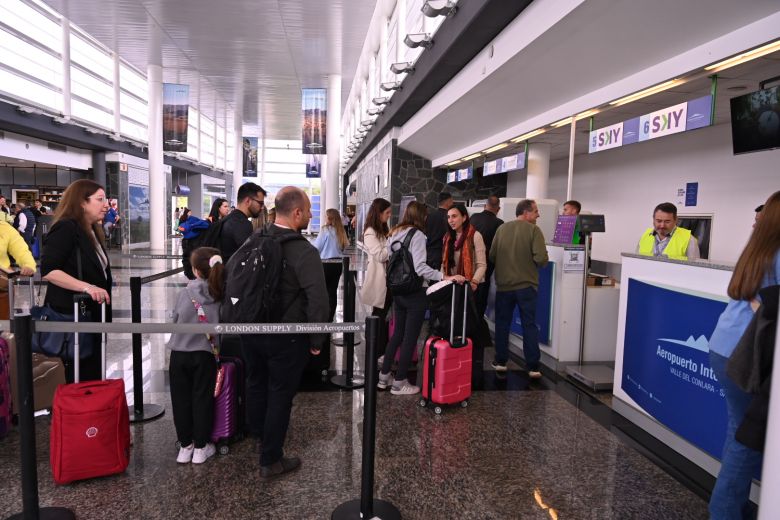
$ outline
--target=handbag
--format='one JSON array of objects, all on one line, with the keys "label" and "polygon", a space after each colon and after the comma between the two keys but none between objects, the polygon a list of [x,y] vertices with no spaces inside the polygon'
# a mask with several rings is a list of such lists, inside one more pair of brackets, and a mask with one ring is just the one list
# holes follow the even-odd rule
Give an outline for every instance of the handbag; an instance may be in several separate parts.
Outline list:
[{"label": "handbag", "polygon": [[[32,351],[49,356],[59,357],[65,361],[72,361],[74,357],[75,343],[74,333],[58,332],[35,332],[32,338]],[[33,305],[30,309],[31,318],[35,321],[46,321],[75,322],[75,315],[58,312],[47,305]],[[79,333],[79,359],[85,359],[93,355],[94,345],[94,335],[90,333]],[[79,305],[79,321],[91,321],[92,316],[83,300]],[[82,279],[81,256],[81,251],[77,248],[77,259],[78,279]]]}]

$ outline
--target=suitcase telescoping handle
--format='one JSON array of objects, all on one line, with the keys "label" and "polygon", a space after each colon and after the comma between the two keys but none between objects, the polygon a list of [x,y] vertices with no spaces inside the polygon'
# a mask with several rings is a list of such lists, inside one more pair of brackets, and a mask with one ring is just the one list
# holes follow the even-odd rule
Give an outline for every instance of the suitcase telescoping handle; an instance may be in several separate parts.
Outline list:
[{"label": "suitcase telescoping handle", "polygon": [[[453,281],[450,324],[450,345],[454,347],[455,346],[454,339],[454,330],[456,291],[457,284]],[[467,298],[469,286],[469,282],[468,280],[463,284],[464,292],[462,330],[461,342],[465,345],[466,339],[466,328],[467,306]]]},{"label": "suitcase telescoping handle", "polygon": [[[79,333],[74,333],[74,383],[80,382],[80,356]],[[74,322],[79,323],[79,306],[92,301],[92,298],[86,294],[78,294],[74,296]],[[101,353],[101,380],[105,379],[106,363],[105,340],[105,334],[100,334],[101,339],[100,343]],[[106,318],[106,303],[101,303],[101,322],[105,324]]]}]

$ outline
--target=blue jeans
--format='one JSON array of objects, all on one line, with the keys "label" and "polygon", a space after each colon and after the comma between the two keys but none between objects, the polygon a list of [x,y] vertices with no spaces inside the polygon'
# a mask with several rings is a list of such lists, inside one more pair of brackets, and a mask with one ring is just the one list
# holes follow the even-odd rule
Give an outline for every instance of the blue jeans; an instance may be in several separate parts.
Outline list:
[{"label": "blue jeans", "polygon": [[509,334],[515,306],[519,307],[521,323],[523,328],[523,349],[526,365],[529,371],[539,371],[540,354],[538,338],[539,338],[539,330],[535,320],[537,301],[537,292],[535,288],[529,287],[512,291],[497,291],[495,301],[495,345],[496,351],[495,362],[506,365],[509,353],[508,347],[509,341]]},{"label": "blue jeans", "polygon": [[726,373],[727,358],[710,351],[710,363],[721,386],[724,390],[728,414],[728,423],[720,470],[709,504],[711,520],[733,520],[753,518],[749,500],[749,496],[752,479],[762,466],[762,454],[743,445],[735,439],[735,433],[741,422],[752,399],[752,395],[743,391],[730,380]]}]

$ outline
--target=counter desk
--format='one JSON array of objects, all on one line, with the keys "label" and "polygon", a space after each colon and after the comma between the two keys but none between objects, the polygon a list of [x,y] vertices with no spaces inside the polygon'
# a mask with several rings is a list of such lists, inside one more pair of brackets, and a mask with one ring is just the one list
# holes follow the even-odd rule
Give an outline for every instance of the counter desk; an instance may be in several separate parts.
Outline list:
[{"label": "counter desk", "polygon": [[624,253],[622,259],[621,288],[616,346],[613,409],[641,428],[711,474],[717,475],[726,430],[727,416],[725,400],[709,362],[709,339],[727,302],[727,288],[734,265],[703,260],[683,261]]}]

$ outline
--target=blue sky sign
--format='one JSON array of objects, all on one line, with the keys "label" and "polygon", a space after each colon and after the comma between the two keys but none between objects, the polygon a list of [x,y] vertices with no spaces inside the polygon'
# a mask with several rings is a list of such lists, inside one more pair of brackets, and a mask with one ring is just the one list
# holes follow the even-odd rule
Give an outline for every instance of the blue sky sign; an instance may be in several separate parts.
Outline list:
[{"label": "blue sky sign", "polygon": [[660,137],[709,126],[711,118],[711,94],[694,100],[669,107],[635,118],[590,132],[589,141],[589,153],[594,153]]}]

